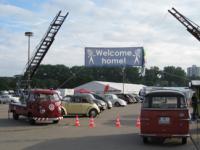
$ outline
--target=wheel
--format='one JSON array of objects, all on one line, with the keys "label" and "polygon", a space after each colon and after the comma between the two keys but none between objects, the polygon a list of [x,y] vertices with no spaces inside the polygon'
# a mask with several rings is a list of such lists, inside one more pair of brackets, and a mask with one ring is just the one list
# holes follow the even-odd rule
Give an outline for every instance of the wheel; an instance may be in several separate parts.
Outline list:
[{"label": "wheel", "polygon": [[18,120],[19,119],[19,115],[17,114],[15,113],[17,112],[13,112],[13,118],[14,120]]},{"label": "wheel", "polygon": [[54,119],[53,124],[57,124],[59,121],[60,120],[55,120]]},{"label": "wheel", "polygon": [[182,137],[182,144],[186,144],[187,142],[187,137]]},{"label": "wheel", "polygon": [[143,137],[143,142],[144,144],[148,143],[148,137]]},{"label": "wheel", "polygon": [[64,116],[66,115],[65,111],[63,110],[65,109],[61,109],[61,115]]},{"label": "wheel", "polygon": [[89,111],[89,117],[96,117],[98,114],[97,110],[95,109],[93,109]]},{"label": "wheel", "polygon": [[115,104],[116,107],[119,107],[120,105],[119,101],[118,103],[117,101]]},{"label": "wheel", "polygon": [[32,114],[28,114],[28,121],[30,125],[34,125],[35,124],[35,120],[33,119]]}]

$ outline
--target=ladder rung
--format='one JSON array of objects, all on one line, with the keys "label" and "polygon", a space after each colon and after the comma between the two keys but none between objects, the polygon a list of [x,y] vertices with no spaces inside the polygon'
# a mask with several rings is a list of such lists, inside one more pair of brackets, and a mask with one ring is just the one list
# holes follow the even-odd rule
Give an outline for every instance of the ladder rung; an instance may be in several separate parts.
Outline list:
[{"label": "ladder rung", "polygon": [[41,58],[41,55],[38,56],[37,54],[35,57],[37,60],[37,58]]},{"label": "ladder rung", "polygon": [[43,45],[38,49],[44,49],[44,51],[47,47],[44,45]]},{"label": "ladder rung", "polygon": [[49,34],[55,35],[58,31],[59,30],[57,30],[53,30],[48,33]]},{"label": "ladder rung", "polygon": [[[42,56],[43,53],[39,52],[35,55],[38,57]],[[39,55],[40,54],[42,55]]]},{"label": "ladder rung", "polygon": [[42,54],[37,56],[41,57],[45,51],[40,51],[37,53]]},{"label": "ladder rung", "polygon": [[40,46],[42,47],[38,48],[39,49],[45,50],[47,48],[45,47]]},{"label": "ladder rung", "polygon": [[53,34],[54,36],[55,32],[56,31],[53,32],[50,31],[48,34]]},{"label": "ladder rung", "polygon": [[61,26],[62,22],[63,21],[56,21],[55,24],[59,24],[57,25]]},{"label": "ladder rung", "polygon": [[57,23],[55,23],[51,26],[61,26],[61,24]]},{"label": "ladder rung", "polygon": [[38,56],[41,57],[44,53],[46,51],[40,51],[39,54],[42,54]]},{"label": "ladder rung", "polygon": [[45,41],[44,41],[42,45],[46,45],[52,41],[47,40]]},{"label": "ladder rung", "polygon": [[59,28],[58,27],[57,25],[56,27],[52,27],[49,32],[57,32]]},{"label": "ladder rung", "polygon": [[48,34],[46,38],[50,38],[50,40],[53,36]]},{"label": "ladder rung", "polygon": [[[34,59],[33,62],[37,62],[38,60],[38,59]],[[39,60],[40,60],[41,59],[39,59]]]},{"label": "ladder rung", "polygon": [[38,59],[33,59],[37,61],[41,59],[42,58]]},{"label": "ladder rung", "polygon": [[58,19],[55,21],[59,21],[62,22],[64,20],[62,19]]}]

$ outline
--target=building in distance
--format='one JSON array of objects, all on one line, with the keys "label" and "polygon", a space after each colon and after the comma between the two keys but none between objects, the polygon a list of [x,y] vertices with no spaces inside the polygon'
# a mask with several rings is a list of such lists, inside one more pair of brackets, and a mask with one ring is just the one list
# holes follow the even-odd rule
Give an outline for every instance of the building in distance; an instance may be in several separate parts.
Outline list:
[{"label": "building in distance", "polygon": [[200,67],[195,66],[197,65],[192,65],[192,67],[188,67],[187,70],[187,76],[190,77],[200,77]]}]

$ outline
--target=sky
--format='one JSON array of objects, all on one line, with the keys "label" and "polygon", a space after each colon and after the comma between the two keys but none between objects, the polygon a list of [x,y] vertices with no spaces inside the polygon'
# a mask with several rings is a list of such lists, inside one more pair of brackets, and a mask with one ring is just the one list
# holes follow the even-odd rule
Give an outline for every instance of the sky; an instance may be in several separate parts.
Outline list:
[{"label": "sky", "polygon": [[32,31],[34,35],[31,39],[31,52],[33,56],[35,48],[38,44],[47,30],[49,25],[59,10],[62,10],[62,14],[69,12],[69,15],[56,36],[55,40],[42,62],[42,64],[63,64],[69,67],[76,65],[84,65],[84,47],[138,47],[143,46],[146,54],[146,67],[157,66],[161,69],[166,66],[178,66],[186,69],[194,64],[200,67],[200,46],[198,41],[191,35],[187,32],[185,27],[166,11],[174,7],[192,21],[200,25],[200,13],[199,15],[200,4],[199,0],[41,0],[0,0],[0,76],[12,76],[23,73],[27,60],[28,50],[28,39],[23,35],[27,31]]}]

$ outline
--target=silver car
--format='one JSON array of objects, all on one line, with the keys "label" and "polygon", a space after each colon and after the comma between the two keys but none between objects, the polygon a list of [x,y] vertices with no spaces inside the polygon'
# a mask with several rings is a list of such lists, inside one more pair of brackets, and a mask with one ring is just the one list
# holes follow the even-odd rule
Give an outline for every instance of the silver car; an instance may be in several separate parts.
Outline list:
[{"label": "silver car", "polygon": [[116,107],[122,106],[126,106],[127,105],[126,101],[117,97],[117,95],[113,94],[106,94],[105,93],[104,98],[111,101],[113,105],[114,106],[118,106]]},{"label": "silver car", "polygon": [[10,95],[6,94],[2,95],[0,95],[0,103],[4,103],[2,104],[8,103],[12,103],[10,102],[15,103],[19,103],[20,102],[18,97],[14,97]]},{"label": "silver car", "polygon": [[93,94],[93,96],[97,99],[104,101],[107,105],[107,108],[110,109],[112,108],[112,102],[111,101],[106,99],[103,97],[96,94]]}]

